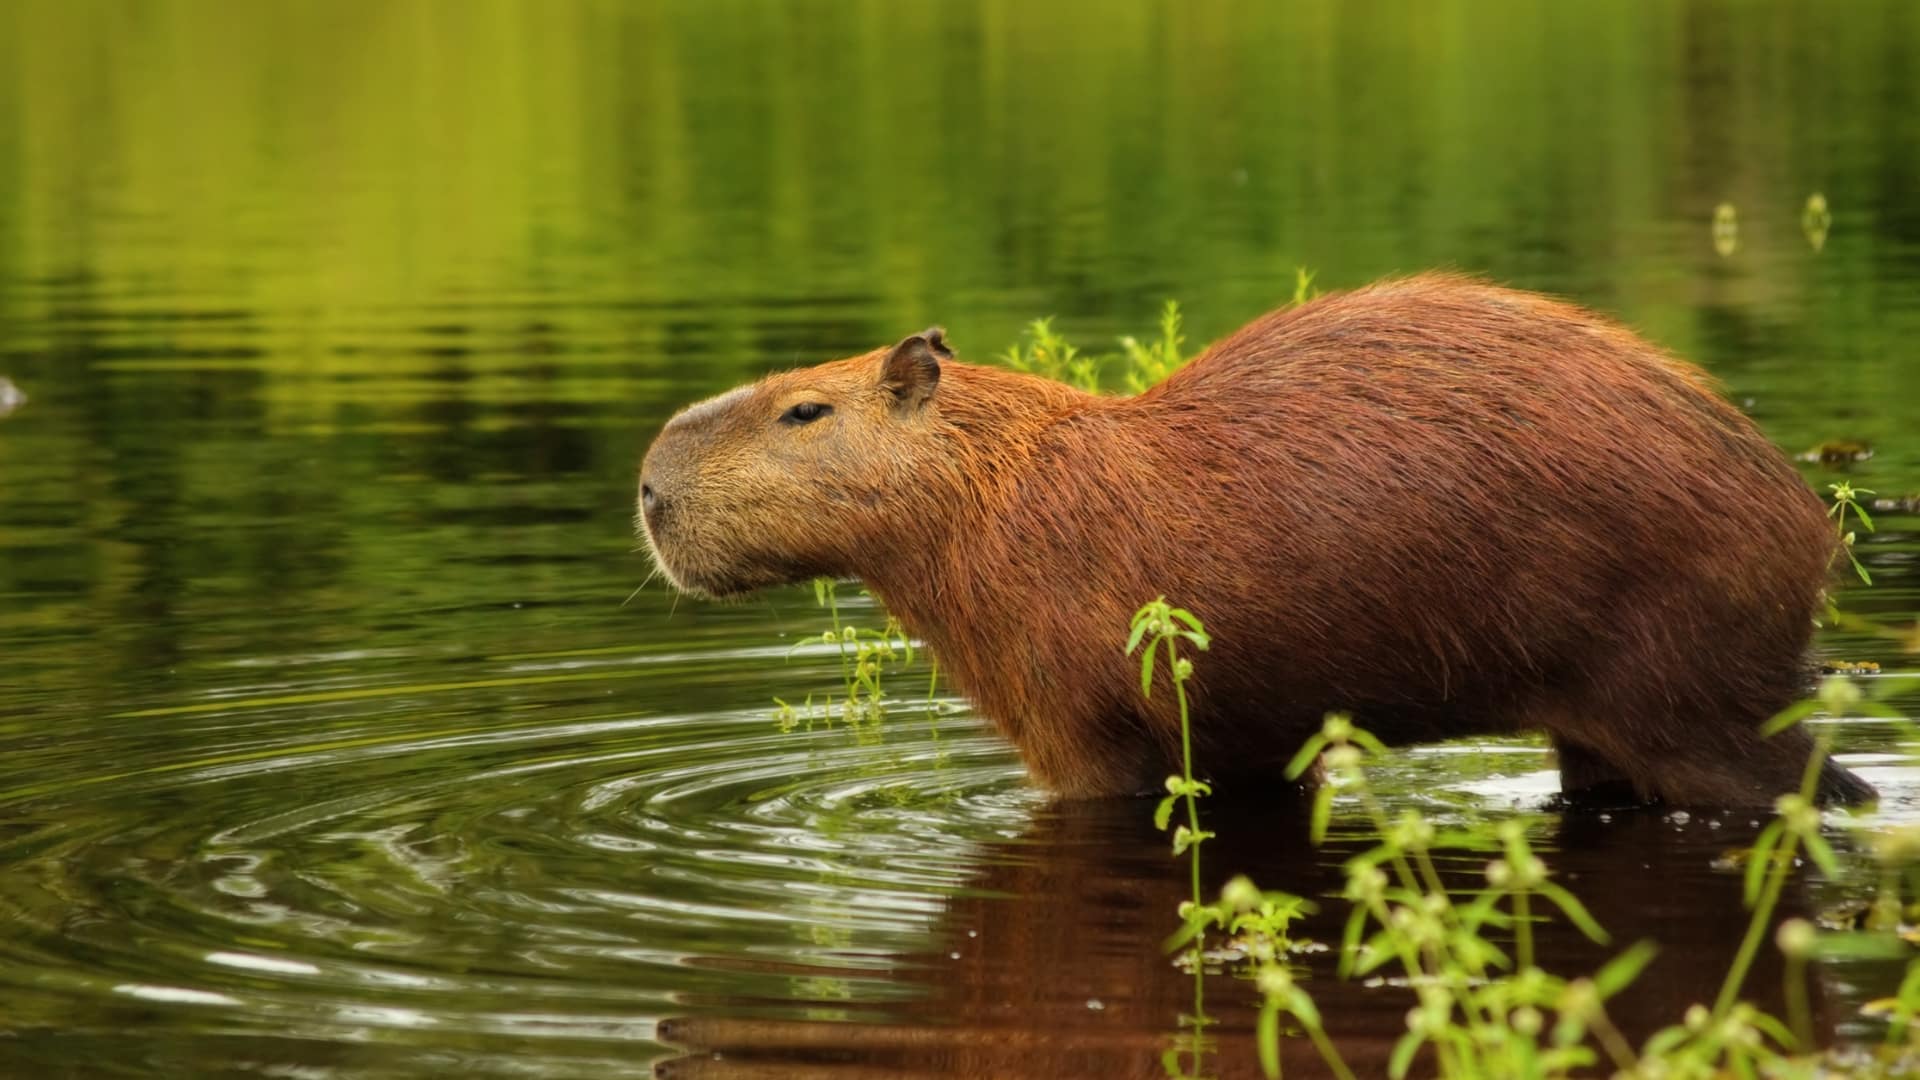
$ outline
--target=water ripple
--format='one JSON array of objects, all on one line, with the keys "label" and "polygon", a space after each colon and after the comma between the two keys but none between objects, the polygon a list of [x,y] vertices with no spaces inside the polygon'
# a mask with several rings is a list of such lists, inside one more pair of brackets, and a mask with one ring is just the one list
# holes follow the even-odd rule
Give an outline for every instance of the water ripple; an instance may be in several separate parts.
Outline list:
[{"label": "water ripple", "polygon": [[[262,661],[227,665],[236,675],[270,666],[277,678],[204,690],[196,700],[120,711],[46,754],[58,771],[0,794],[1,983],[16,1000],[14,1027],[110,1032],[131,1006],[148,1012],[147,1024],[202,1030],[217,1012],[220,1030],[286,1037],[444,1046],[449,1034],[536,1041],[578,1065],[581,1041],[651,1039],[654,1019],[688,998],[843,996],[846,979],[868,983],[867,998],[889,998],[884,957],[917,945],[947,896],[964,885],[980,844],[1020,832],[1038,800],[1006,746],[951,702],[903,704],[878,731],[778,730],[767,709],[597,713],[486,709],[491,694],[582,682],[581,705],[627,677],[693,665],[763,663],[778,650],[497,660],[471,678],[409,683],[405,655],[339,652],[305,665]],[[164,744],[199,752],[123,753],[144,726],[168,722],[230,733],[224,745],[201,737]],[[684,676],[661,675],[656,701]],[[744,959],[719,968],[705,958],[718,953]]]}]

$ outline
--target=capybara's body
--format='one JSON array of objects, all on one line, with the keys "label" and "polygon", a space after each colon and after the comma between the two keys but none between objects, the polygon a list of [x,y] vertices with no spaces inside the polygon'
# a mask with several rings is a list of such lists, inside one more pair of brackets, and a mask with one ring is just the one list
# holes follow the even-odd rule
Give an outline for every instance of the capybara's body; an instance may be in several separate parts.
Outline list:
[{"label": "capybara's body", "polygon": [[[1275,776],[1329,710],[1344,710],[1389,743],[1544,728],[1557,746],[1566,789],[1626,783],[1638,796],[1682,803],[1755,806],[1798,786],[1811,744],[1798,730],[1763,740],[1758,727],[1803,690],[1805,652],[1836,545],[1823,505],[1774,446],[1697,376],[1622,327],[1565,303],[1457,278],[1429,275],[1333,296],[1259,318],[1137,398],[1096,397],[1033,376],[955,362],[936,331],[874,353],[777,375],[682,412],[660,435],[643,466],[643,520],[657,559],[679,587],[720,596],[816,575],[859,576],[939,657],[943,670],[1019,747],[1038,782],[1074,796],[1145,791],[1179,768],[1173,695],[1140,696],[1138,663],[1121,652],[1132,612],[1159,593],[1197,613],[1214,639],[1191,684],[1197,766],[1217,778]],[[1845,802],[1872,797],[1867,785],[1830,764],[1821,794]]]}]

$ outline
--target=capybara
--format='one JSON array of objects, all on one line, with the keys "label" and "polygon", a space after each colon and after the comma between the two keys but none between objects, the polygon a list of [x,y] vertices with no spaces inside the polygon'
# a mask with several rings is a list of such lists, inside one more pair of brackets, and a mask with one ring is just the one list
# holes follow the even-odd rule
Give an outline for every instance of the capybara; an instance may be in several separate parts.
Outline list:
[{"label": "capybara", "polygon": [[[1213,638],[1190,685],[1196,768],[1218,779],[1274,778],[1329,710],[1345,710],[1389,744],[1544,728],[1557,751],[1565,791],[1599,789],[1680,804],[1756,806],[1799,785],[1812,743],[1799,729],[1763,739],[1759,726],[1806,687],[1805,653],[1837,543],[1822,502],[1752,424],[1689,369],[1621,326],[1571,304],[1449,275],[1424,275],[1330,296],[1256,319],[1138,397],[1101,397],[1030,375],[956,361],[938,329],[864,355],[781,373],[684,409],[658,435],[640,469],[640,522],[660,568],[678,589],[721,598],[817,576],[858,577],[936,654],[943,670],[1018,747],[1037,782],[1073,797],[1151,791],[1178,768],[1180,740],[1173,694],[1140,695],[1138,663],[1122,653],[1131,614],[1159,593],[1199,615]],[[1826,801],[1866,801],[1872,788],[1829,762],[1819,792]]]}]

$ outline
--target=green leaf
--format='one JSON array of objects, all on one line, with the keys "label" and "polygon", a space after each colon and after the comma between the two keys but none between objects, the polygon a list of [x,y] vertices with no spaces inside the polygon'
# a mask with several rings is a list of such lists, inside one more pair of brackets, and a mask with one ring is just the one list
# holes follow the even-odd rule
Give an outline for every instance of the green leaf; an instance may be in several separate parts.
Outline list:
[{"label": "green leaf", "polygon": [[1825,839],[1817,834],[1810,834],[1802,838],[1808,855],[1824,874],[1830,878],[1838,877],[1839,871],[1836,857],[1831,847]]},{"label": "green leaf", "polygon": [[1352,908],[1344,929],[1338,963],[1338,973],[1343,978],[1351,977],[1368,914],[1367,910],[1363,905],[1356,903]]},{"label": "green leaf", "polygon": [[1181,928],[1163,942],[1163,951],[1171,953],[1176,951],[1188,944],[1204,933],[1210,920],[1206,911],[1195,911]]},{"label": "green leaf", "polygon": [[1762,737],[1770,737],[1795,726],[1816,711],[1819,703],[1814,699],[1807,699],[1789,706],[1767,721],[1761,728]]},{"label": "green leaf", "polygon": [[1551,882],[1542,882],[1538,888],[1541,895],[1552,901],[1583,934],[1596,943],[1604,944],[1611,940],[1605,930],[1599,925],[1576,897],[1564,888]]},{"label": "green leaf", "polygon": [[1776,1018],[1756,1009],[1750,1017],[1751,1024],[1773,1039],[1776,1044],[1784,1048],[1792,1049],[1797,1047],[1798,1041],[1787,1027]]},{"label": "green leaf", "polygon": [[1131,655],[1139,645],[1146,633],[1149,620],[1136,615],[1124,652],[1125,655]]},{"label": "green leaf", "polygon": [[1640,1056],[1644,1059],[1661,1059],[1674,1049],[1687,1041],[1691,1034],[1683,1027],[1673,1026],[1661,1030],[1648,1039]]},{"label": "green leaf", "polygon": [[1855,553],[1852,546],[1852,533],[1848,533],[1847,552],[1852,566],[1864,584],[1871,586],[1874,583],[1870,573],[1861,562]]},{"label": "green leaf", "polygon": [[1747,907],[1752,907],[1758,898],[1768,870],[1773,861],[1773,853],[1784,832],[1784,823],[1776,819],[1765,828],[1756,840],[1754,847],[1750,850],[1744,876],[1743,901]]},{"label": "green leaf", "polygon": [[1174,618],[1186,624],[1194,631],[1198,632],[1203,630],[1203,626],[1199,619],[1191,612],[1183,608],[1174,607],[1169,610],[1169,614]]},{"label": "green leaf", "polygon": [[1597,1053],[1585,1046],[1555,1049],[1542,1056],[1543,1074],[1550,1076],[1565,1076],[1596,1065],[1599,1060]]},{"label": "green leaf", "polygon": [[1280,1074],[1279,1037],[1279,1010],[1277,1002],[1269,1000],[1260,1011],[1256,1028],[1256,1041],[1261,1068],[1269,1080],[1277,1080]]},{"label": "green leaf", "polygon": [[1322,1021],[1316,1005],[1304,989],[1294,984],[1287,995],[1286,1007],[1310,1029],[1318,1029],[1322,1027]]},{"label": "green leaf", "polygon": [[1178,795],[1168,795],[1157,805],[1153,819],[1157,830],[1164,831],[1168,828],[1172,812],[1179,797]]},{"label": "green leaf", "polygon": [[1289,779],[1298,779],[1317,759],[1328,742],[1324,734],[1314,733],[1289,762],[1283,774]]},{"label": "green leaf", "polygon": [[1159,643],[1155,641],[1142,653],[1141,686],[1143,697],[1150,697],[1155,654]]},{"label": "green leaf", "polygon": [[1424,1036],[1416,1031],[1409,1031],[1396,1042],[1391,1055],[1388,1067],[1388,1075],[1395,1080],[1402,1080],[1406,1075],[1420,1046],[1424,1041]]},{"label": "green leaf", "polygon": [[1363,944],[1356,956],[1352,971],[1353,975],[1365,975],[1394,959],[1398,955],[1392,947],[1395,940],[1395,931],[1384,928]]},{"label": "green leaf", "polygon": [[1478,894],[1472,903],[1459,909],[1461,926],[1468,932],[1477,934],[1480,927],[1489,922],[1499,923],[1499,913],[1496,908],[1498,901],[1502,898],[1502,894],[1492,889],[1487,889]]},{"label": "green leaf", "polygon": [[1909,950],[1897,935],[1882,932],[1847,931],[1849,932],[1823,933],[1817,938],[1816,951],[1821,958],[1854,960],[1871,959],[1891,960],[1906,956]]},{"label": "green leaf", "polygon": [[1356,726],[1352,731],[1350,736],[1353,742],[1365,749],[1368,753],[1377,755],[1384,754],[1387,749],[1384,743],[1372,734]]},{"label": "green leaf", "polygon": [[1552,1030],[1552,1039],[1555,1044],[1561,1046],[1576,1044],[1584,1037],[1586,1028],[1584,1018],[1572,1012],[1562,1012],[1559,1016]]},{"label": "green leaf", "polygon": [[1604,965],[1592,980],[1602,999],[1610,998],[1631,983],[1638,977],[1657,952],[1657,948],[1652,942],[1644,940],[1636,943],[1627,950]]},{"label": "green leaf", "polygon": [[1334,795],[1333,788],[1323,785],[1315,791],[1311,812],[1310,831],[1311,842],[1316,846],[1324,844],[1329,826]]}]

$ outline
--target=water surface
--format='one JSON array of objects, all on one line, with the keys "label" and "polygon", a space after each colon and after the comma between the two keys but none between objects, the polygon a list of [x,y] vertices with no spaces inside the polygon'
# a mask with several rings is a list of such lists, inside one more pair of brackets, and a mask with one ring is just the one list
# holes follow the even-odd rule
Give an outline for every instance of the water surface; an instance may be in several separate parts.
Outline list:
[{"label": "water surface", "polygon": [[[631,500],[637,453],[675,407],[757,373],[868,348],[937,321],[968,357],[997,354],[1036,316],[1092,347],[1148,331],[1163,299],[1181,299],[1196,346],[1285,300],[1300,266],[1329,289],[1438,265],[1567,295],[1619,316],[1708,369],[1783,448],[1854,439],[1871,458],[1805,469],[1817,488],[1845,478],[1890,498],[1920,492],[1920,86],[1920,11],[1905,3],[1617,5],[1000,3],[58,3],[0,6],[0,375],[16,388],[0,421],[0,1074],[81,1076],[1158,1075],[1194,987],[1158,949],[1186,880],[1140,804],[1052,805],[1027,786],[1016,756],[918,666],[895,677],[900,703],[879,732],[778,729],[772,705],[834,690],[838,657],[794,644],[826,625],[805,589],[727,607],[671,598],[632,549]],[[1742,920],[1726,853],[1752,838],[1749,817],[1546,816],[1534,834],[1620,942],[1655,937],[1666,950],[1624,1019],[1645,1031],[1713,992]],[[1449,819],[1540,807],[1555,780],[1539,745],[1514,741],[1397,754],[1380,779],[1395,801]],[[1297,807],[1267,791],[1221,796],[1207,873],[1320,896],[1358,838],[1311,849]],[[1886,511],[1860,549],[1877,585],[1844,589],[1841,607],[1878,624],[1823,630],[1829,655],[1911,668],[1920,601],[1913,509]],[[1340,983],[1318,953],[1309,985],[1352,1058],[1378,1064],[1408,1003],[1397,988]],[[1891,815],[1920,814],[1920,778],[1886,725],[1840,724],[1842,757],[1883,788]],[[1252,990],[1224,973],[1206,979],[1218,1075],[1251,1073]],[[1849,961],[1819,970],[1826,1029],[1864,1037],[1854,1006],[1892,985],[1898,965]],[[1610,955],[1560,927],[1543,939],[1548,966],[1582,972]],[[1847,880],[1799,887],[1789,906],[1819,912],[1864,888],[1854,860]],[[1740,222],[1731,253],[1716,252],[1708,221],[1724,201]],[[1818,248],[1800,218],[1814,191],[1833,208]],[[1307,932],[1337,941],[1336,903]],[[1289,1041],[1292,1076],[1315,1066]],[[884,617],[848,596],[853,621]]]}]

